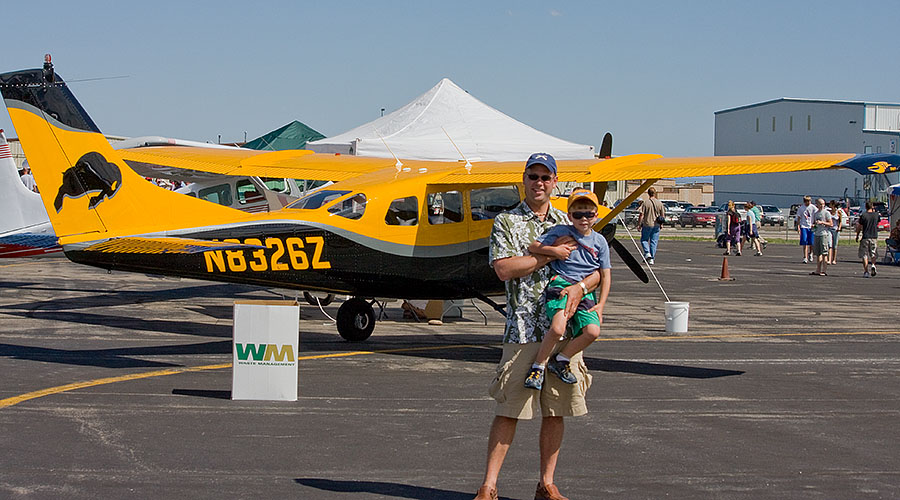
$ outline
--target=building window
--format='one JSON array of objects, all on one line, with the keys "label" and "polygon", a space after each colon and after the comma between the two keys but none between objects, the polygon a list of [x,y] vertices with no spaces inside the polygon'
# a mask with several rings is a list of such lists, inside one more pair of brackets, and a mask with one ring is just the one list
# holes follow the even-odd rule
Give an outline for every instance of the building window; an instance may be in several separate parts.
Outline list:
[{"label": "building window", "polygon": [[789,131],[792,131],[793,129],[793,116],[790,116],[789,121]]},{"label": "building window", "polygon": [[810,131],[811,129],[811,115],[808,115],[807,120],[807,130]]},{"label": "building window", "polygon": [[772,120],[772,131],[775,132],[776,130],[776,119],[773,115]]},{"label": "building window", "polygon": [[756,121],[756,131],[758,134],[759,130],[759,119],[757,116]]},{"label": "building window", "polygon": [[868,145],[864,147],[864,154],[872,154],[872,146]]}]

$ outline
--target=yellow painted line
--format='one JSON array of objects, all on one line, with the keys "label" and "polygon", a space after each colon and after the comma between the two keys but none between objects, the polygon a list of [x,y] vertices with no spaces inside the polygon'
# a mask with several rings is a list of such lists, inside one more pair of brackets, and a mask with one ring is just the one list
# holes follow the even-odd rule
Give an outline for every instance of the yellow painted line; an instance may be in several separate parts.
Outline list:
[{"label": "yellow painted line", "polygon": [[20,263],[6,264],[0,265],[0,268],[10,267],[23,266],[32,264],[32,262],[22,262],[24,263]]},{"label": "yellow painted line", "polygon": [[[174,368],[134,374],[90,380],[39,390],[0,400],[0,409],[16,405],[22,402],[46,396],[84,388],[119,382],[183,373],[230,368],[232,363],[219,364],[190,367]],[[873,331],[869,332],[826,332],[804,333],[748,334],[716,335],[696,335],[637,337],[621,337],[597,338],[597,342],[631,341],[704,339],[755,338],[761,337],[824,336],[890,335],[900,335],[900,331]],[[365,351],[356,351],[298,357],[298,361],[366,355],[435,350],[466,348],[484,348],[486,345],[460,344],[455,345],[435,346]],[[498,344],[489,344],[493,346]]]},{"label": "yellow painted line", "polygon": [[[39,390],[0,400],[0,409],[15,405],[29,400],[79,389],[120,382],[155,377],[171,375],[188,372],[222,369],[232,367],[232,363],[219,364],[191,367],[174,368],[134,374],[83,381]],[[481,347],[473,345],[450,345],[448,346],[439,346],[408,348],[402,348],[374,351],[358,351],[298,357],[298,361],[307,360],[331,358],[388,353],[431,350],[466,347]]]}]

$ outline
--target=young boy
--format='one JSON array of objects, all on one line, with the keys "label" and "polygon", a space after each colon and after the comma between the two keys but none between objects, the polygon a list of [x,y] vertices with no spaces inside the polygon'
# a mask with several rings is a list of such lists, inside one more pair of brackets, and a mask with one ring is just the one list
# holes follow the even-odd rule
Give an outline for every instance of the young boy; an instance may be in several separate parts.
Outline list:
[{"label": "young boy", "polygon": [[[525,387],[540,390],[544,379],[545,367],[549,365],[549,369],[565,383],[574,384],[578,381],[569,369],[569,359],[587,347],[599,337],[602,312],[610,289],[610,270],[609,249],[605,238],[592,229],[597,219],[598,200],[595,194],[585,189],[576,189],[568,198],[568,217],[573,225],[556,225],[529,246],[528,251],[533,254],[541,254],[557,258],[549,264],[554,274],[546,291],[546,313],[552,319],[549,331],[543,339],[534,363],[525,381]],[[551,359],[550,355],[565,333],[569,319],[565,316],[566,297],[561,293],[564,288],[579,282],[585,293],[571,321],[572,340],[557,354]],[[589,293],[581,281],[598,269],[601,276],[599,300],[593,292]],[[562,236],[570,236],[575,240],[576,248],[570,251],[566,246],[548,246]]]}]

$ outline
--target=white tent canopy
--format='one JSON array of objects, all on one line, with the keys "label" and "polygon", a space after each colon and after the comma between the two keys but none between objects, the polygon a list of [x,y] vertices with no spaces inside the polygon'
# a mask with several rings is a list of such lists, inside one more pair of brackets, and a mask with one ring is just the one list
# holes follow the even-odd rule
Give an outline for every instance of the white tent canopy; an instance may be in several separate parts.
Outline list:
[{"label": "white tent canopy", "polygon": [[405,106],[387,115],[338,135],[307,143],[307,148],[320,153],[337,153],[373,157],[392,158],[391,151],[401,159],[447,161],[462,160],[456,146],[469,161],[525,161],[533,152],[548,152],[558,159],[590,159],[595,155],[592,146],[573,143],[548,135],[518,121],[479,101],[445,77],[434,87]]}]

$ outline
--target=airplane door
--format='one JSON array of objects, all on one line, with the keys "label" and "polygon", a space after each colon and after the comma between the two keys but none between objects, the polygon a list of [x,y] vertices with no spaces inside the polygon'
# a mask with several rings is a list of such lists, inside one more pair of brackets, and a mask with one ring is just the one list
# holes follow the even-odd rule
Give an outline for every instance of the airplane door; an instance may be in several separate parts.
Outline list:
[{"label": "airplane door", "polygon": [[469,283],[478,290],[502,290],[502,285],[499,281],[489,263],[489,240],[495,217],[500,213],[516,207],[521,199],[518,187],[514,185],[506,185],[473,189],[467,193],[467,202],[469,215],[468,220],[469,268]]}]

